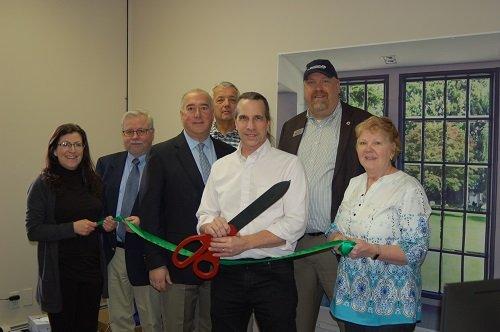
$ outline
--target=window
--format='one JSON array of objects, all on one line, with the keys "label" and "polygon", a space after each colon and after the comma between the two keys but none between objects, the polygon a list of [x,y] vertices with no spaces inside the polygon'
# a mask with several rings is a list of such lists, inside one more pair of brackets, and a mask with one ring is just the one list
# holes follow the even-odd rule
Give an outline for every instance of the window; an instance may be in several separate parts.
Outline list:
[{"label": "window", "polygon": [[381,76],[377,77],[353,78],[341,78],[341,100],[353,106],[366,110],[374,115],[381,116],[387,115],[387,83],[388,79],[387,76]]},{"label": "window", "polygon": [[433,211],[430,220],[431,231],[430,248],[422,268],[423,291],[430,295],[439,295],[443,290],[444,283],[487,279],[489,269],[489,233],[491,222],[491,211],[492,155],[493,123],[492,118],[494,73],[486,71],[469,73],[457,72],[423,75],[414,74],[401,76],[402,122],[403,151],[402,166],[406,172],[420,180],[425,189]]}]

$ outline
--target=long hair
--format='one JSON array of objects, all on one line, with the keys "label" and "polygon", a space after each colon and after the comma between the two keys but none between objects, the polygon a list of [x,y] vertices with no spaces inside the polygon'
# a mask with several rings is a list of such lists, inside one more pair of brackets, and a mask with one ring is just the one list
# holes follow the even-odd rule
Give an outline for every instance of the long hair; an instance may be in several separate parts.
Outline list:
[{"label": "long hair", "polygon": [[43,179],[48,182],[50,186],[56,189],[61,186],[60,176],[56,173],[56,169],[60,164],[56,155],[55,154],[60,138],[65,135],[73,133],[78,133],[82,139],[82,143],[84,147],[81,161],[78,167],[81,171],[82,180],[89,189],[91,193],[100,196],[102,192],[102,184],[100,179],[95,170],[90,154],[89,146],[86,133],[81,127],[76,124],[69,123],[67,124],[63,124],[56,128],[49,141],[46,156],[46,165],[42,172]]},{"label": "long hair", "polygon": [[[238,101],[243,100],[249,100],[262,101],[265,107],[265,110],[264,115],[269,124],[267,131],[267,138],[274,147],[275,143],[275,140],[271,133],[270,134],[270,129],[272,120],[271,118],[269,104],[266,98],[261,94],[260,93],[251,91],[252,92],[245,92],[239,96]],[[235,116],[235,120],[237,118],[238,114],[238,108],[236,108]]]}]

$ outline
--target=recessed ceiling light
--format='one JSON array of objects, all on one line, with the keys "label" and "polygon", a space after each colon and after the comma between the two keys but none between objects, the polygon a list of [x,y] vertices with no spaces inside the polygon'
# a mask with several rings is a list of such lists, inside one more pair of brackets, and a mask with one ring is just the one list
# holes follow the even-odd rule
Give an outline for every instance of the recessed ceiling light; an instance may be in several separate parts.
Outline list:
[{"label": "recessed ceiling light", "polygon": [[397,64],[397,60],[395,55],[389,55],[385,56],[381,56],[382,60],[386,63],[384,64]]}]

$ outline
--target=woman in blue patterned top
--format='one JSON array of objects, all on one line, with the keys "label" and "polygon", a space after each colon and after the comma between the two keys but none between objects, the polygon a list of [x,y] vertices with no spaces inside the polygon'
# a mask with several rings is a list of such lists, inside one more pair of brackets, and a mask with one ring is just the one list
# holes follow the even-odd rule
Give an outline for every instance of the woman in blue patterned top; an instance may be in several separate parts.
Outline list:
[{"label": "woman in blue patterned top", "polygon": [[357,143],[356,148],[359,160],[367,172],[352,179],[347,189],[335,220],[329,231],[329,240],[350,239],[357,243],[348,257],[342,257],[339,265],[334,298],[331,304],[331,312],[337,318],[345,322],[347,331],[413,331],[421,313],[421,275],[420,268],[428,249],[429,235],[428,219],[431,212],[424,189],[416,179],[395,168],[393,162],[400,151],[400,142],[397,130],[389,119],[374,116],[356,126]]}]

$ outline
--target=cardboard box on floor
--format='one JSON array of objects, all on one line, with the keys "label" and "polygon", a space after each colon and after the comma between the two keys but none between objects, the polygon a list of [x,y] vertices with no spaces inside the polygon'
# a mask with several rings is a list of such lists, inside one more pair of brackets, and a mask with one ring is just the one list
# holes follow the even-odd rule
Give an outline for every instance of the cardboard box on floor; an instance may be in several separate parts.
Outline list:
[{"label": "cardboard box on floor", "polygon": [[[112,332],[111,328],[109,324],[109,315],[107,307],[100,309],[98,319],[98,332]],[[136,326],[138,327],[135,327],[135,332],[142,332],[142,328],[140,326]]]}]

